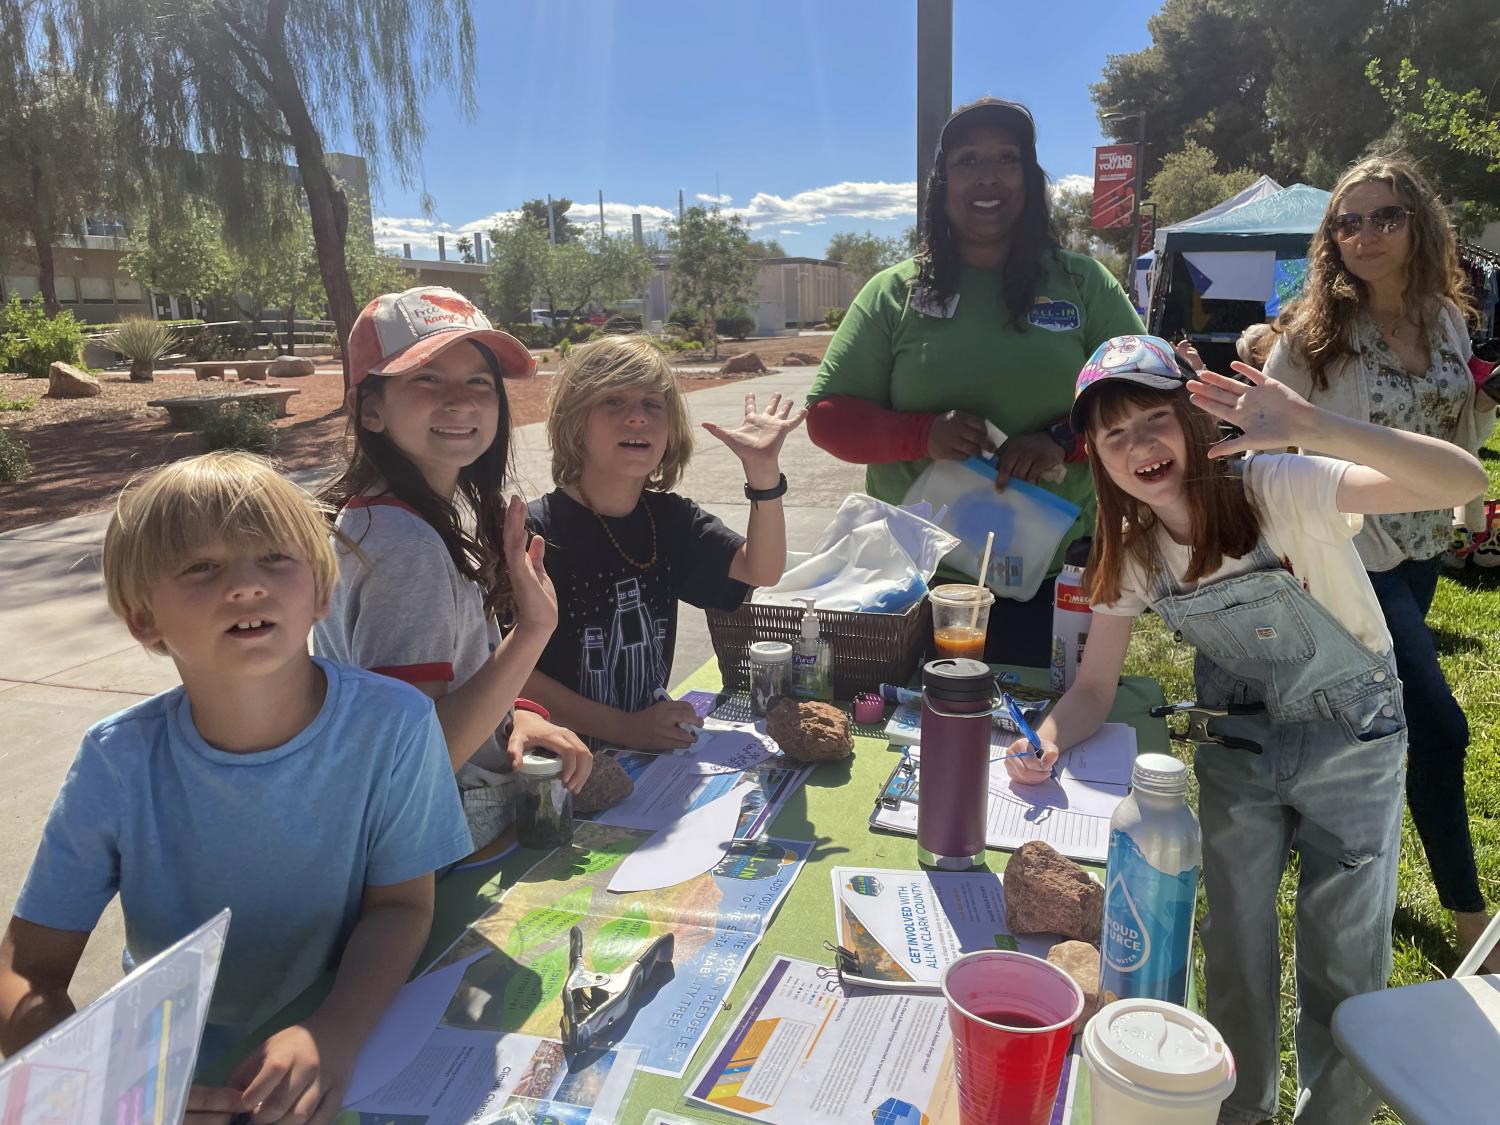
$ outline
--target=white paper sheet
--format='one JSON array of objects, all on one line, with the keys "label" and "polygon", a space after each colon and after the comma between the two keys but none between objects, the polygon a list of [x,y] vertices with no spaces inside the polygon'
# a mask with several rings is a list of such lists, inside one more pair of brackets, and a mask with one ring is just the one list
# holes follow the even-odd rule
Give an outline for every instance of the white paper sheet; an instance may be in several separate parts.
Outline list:
[{"label": "white paper sheet", "polygon": [[721,797],[684,815],[662,828],[641,847],[631,852],[620,864],[606,889],[613,893],[626,893],[674,886],[710,870],[722,859],[733,840],[742,801],[754,784],[747,780],[742,782]]},{"label": "white paper sheet", "polygon": [[412,1034],[414,1028],[435,1027],[460,983],[465,969],[483,954],[476,953],[463,960],[412,980],[399,991],[367,1039],[357,1059],[345,1100],[347,1104],[356,1103],[373,1094],[408,1066],[423,1047],[421,1037]]},{"label": "white paper sheet", "polygon": [[661,755],[654,760],[636,781],[632,795],[614,807],[602,811],[594,818],[597,822],[621,827],[640,828],[656,831],[680,819],[691,810],[699,793],[723,770],[710,763],[701,763],[690,755]]},{"label": "white paper sheet", "polygon": [[700,733],[695,746],[685,753],[698,763],[717,767],[727,771],[741,771],[753,768],[773,756],[777,749],[773,741],[755,732],[753,728],[741,727],[724,730],[705,727]]}]

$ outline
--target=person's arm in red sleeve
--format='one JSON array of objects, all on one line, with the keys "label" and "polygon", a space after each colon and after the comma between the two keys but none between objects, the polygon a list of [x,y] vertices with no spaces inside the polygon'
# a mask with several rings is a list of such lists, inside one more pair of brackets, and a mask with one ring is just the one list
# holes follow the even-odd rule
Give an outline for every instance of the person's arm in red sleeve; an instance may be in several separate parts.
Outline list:
[{"label": "person's arm in red sleeve", "polygon": [[855,396],[830,396],[811,404],[807,420],[809,436],[816,445],[844,461],[861,464],[871,464],[919,460],[927,457],[929,436],[935,414],[897,411]]}]

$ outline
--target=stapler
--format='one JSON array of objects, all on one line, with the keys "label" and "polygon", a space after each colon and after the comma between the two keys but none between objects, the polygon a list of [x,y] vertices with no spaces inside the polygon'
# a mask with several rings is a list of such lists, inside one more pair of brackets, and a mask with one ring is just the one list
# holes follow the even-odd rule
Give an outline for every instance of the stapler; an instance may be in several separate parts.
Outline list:
[{"label": "stapler", "polygon": [[627,1017],[661,965],[670,967],[674,951],[673,933],[663,934],[650,943],[634,961],[616,973],[589,972],[583,965],[583,936],[580,928],[575,926],[569,932],[569,974],[562,993],[563,1011],[561,1026],[565,1054],[569,1060],[586,1051],[613,1025]]}]

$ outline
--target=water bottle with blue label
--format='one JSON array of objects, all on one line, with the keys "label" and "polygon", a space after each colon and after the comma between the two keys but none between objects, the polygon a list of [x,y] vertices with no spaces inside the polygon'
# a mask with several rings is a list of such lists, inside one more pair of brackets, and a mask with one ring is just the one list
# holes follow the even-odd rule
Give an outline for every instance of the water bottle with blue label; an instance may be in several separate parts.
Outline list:
[{"label": "water bottle with blue label", "polygon": [[1135,760],[1131,792],[1118,806],[1111,820],[1101,947],[1101,1004],[1122,998],[1151,998],[1182,1005],[1186,998],[1196,897],[1201,860],[1201,836],[1197,819],[1186,803],[1187,775],[1185,764],[1167,754],[1142,754]]}]

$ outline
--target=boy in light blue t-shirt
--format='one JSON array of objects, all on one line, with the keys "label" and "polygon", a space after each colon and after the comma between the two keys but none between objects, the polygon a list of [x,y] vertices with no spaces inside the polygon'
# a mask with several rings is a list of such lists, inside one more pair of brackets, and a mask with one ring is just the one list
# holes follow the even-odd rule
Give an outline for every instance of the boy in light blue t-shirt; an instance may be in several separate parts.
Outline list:
[{"label": "boy in light blue t-shirt", "polygon": [[237,453],[208,455],[170,465],[124,492],[106,535],[103,568],[109,603],[141,643],[172,658],[184,683],[91,727],[63,785],[0,949],[0,1051],[14,1052],[74,1011],[66,989],[90,933],[109,900],[120,894],[130,958],[144,962],[228,905],[233,913],[199,1065],[252,1031],[336,962],[340,966],[330,995],[310,1017],[261,1043],[236,1069],[226,1089],[195,1088],[188,1108],[215,1113],[254,1113],[256,1121],[330,1119],[340,1105],[362,1042],[410,971],[430,932],[434,873],[472,850],[432,701],[398,681],[308,656],[308,631],[326,611],[338,568],[316,503],[257,457]]}]

